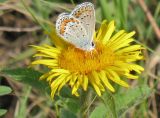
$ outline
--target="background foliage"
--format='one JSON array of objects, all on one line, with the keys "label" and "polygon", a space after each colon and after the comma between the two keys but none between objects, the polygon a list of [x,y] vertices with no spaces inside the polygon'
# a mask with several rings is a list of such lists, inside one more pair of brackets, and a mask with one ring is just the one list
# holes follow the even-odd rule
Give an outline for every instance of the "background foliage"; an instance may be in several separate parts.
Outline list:
[{"label": "background foliage", "polygon": [[[82,105],[82,97],[76,98],[70,94],[70,90],[67,86],[61,91],[60,96],[56,96],[55,101],[51,100],[49,93],[50,93],[50,89],[45,81],[39,81],[38,79],[42,73],[48,70],[47,68],[41,67],[36,67],[35,70],[27,67],[33,59],[31,56],[36,52],[29,45],[46,43],[51,44],[49,39],[44,32],[50,30],[48,26],[51,23],[55,23],[58,14],[62,12],[69,12],[74,8],[76,4],[84,2],[84,0],[0,0],[0,116],[6,118],[14,118],[54,118],[58,117],[63,118],[76,118],[81,116],[80,112]],[[115,118],[119,117],[126,118],[156,118],[160,117],[160,105],[159,103],[160,95],[159,91],[160,87],[159,78],[160,80],[160,47],[159,43],[160,39],[160,0],[87,0],[95,4],[96,8],[96,20],[97,22],[96,27],[97,29],[103,19],[108,19],[106,21],[115,20],[117,28],[117,30],[124,29],[128,31],[136,30],[135,40],[146,48],[145,52],[144,50],[145,60],[138,63],[146,69],[141,75],[139,80],[129,81],[131,87],[127,90],[119,86],[115,85],[117,92],[114,94],[108,92],[108,91],[103,94],[102,98],[97,97],[93,92],[89,99],[89,103],[87,108],[85,108],[89,118]],[[37,70],[41,70],[43,72],[36,71]]]}]

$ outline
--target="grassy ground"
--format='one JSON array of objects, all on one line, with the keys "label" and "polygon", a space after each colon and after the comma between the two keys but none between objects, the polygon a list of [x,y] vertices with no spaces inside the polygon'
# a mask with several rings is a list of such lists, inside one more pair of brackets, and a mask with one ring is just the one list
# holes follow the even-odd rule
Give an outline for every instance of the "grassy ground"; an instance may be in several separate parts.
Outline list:
[{"label": "grassy ground", "polygon": [[[117,30],[124,29],[128,31],[136,30],[136,37],[135,35],[136,42],[144,46],[146,49],[144,52],[145,60],[139,63],[146,69],[141,75],[139,80],[130,81],[130,85],[134,88],[138,85],[147,85],[153,91],[149,93],[145,96],[144,94],[145,99],[139,100],[127,106],[127,110],[121,117],[128,118],[160,118],[160,102],[159,104],[160,96],[160,85],[159,81],[160,77],[160,44],[159,46],[160,38],[160,1],[158,0],[89,0],[94,4],[96,8],[96,28],[98,28],[103,19],[107,19],[107,21],[115,20],[116,24]],[[84,2],[81,0],[23,0],[24,2],[20,0],[0,0],[0,65],[1,69],[6,68],[11,68],[26,67],[30,64],[33,59],[32,56],[35,52],[29,45],[46,43],[50,44],[51,43],[43,30],[43,29],[48,29],[47,24],[49,20],[54,24],[58,15],[62,12],[66,11],[69,12],[74,8],[76,4]],[[27,82],[16,81],[16,80],[11,78],[18,78],[17,76],[11,77],[1,74],[0,77],[0,85],[8,86],[12,89],[12,93],[7,92],[11,94],[1,95],[0,98],[0,107],[7,110],[7,113],[1,117],[8,118],[27,118],[54,118],[58,117],[65,118],[76,117],[71,113],[67,115],[68,106],[71,106],[71,109],[76,113],[77,108],[74,109],[77,100],[72,101],[72,99],[64,99],[62,98],[58,100],[53,102],[48,94],[44,92],[39,93],[39,90],[26,84]],[[41,83],[37,83],[40,85],[39,88],[41,87]],[[45,88],[46,92],[49,88]],[[129,100],[130,98],[125,99]],[[63,107],[64,109],[60,109]]]}]

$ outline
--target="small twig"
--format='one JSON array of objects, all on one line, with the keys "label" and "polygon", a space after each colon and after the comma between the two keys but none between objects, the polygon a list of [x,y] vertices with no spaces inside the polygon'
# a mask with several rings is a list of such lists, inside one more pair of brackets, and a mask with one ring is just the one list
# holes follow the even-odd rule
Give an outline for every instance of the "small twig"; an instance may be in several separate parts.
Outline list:
[{"label": "small twig", "polygon": [[84,112],[85,113],[86,113],[90,110],[89,109],[97,97],[97,94],[90,103]]},{"label": "small twig", "polygon": [[151,118],[156,118],[156,117],[152,111],[150,110],[149,109],[148,113]]},{"label": "small twig", "polygon": [[1,26],[0,29],[0,31],[15,32],[31,32],[36,31],[42,29],[40,27],[36,26],[29,28],[21,28],[13,27],[9,27]]},{"label": "small twig", "polygon": [[152,26],[155,33],[159,41],[160,41],[160,30],[152,15],[148,8],[147,7],[147,6],[144,1],[145,0],[137,0],[139,4],[145,13],[147,18],[151,24],[151,26]]}]

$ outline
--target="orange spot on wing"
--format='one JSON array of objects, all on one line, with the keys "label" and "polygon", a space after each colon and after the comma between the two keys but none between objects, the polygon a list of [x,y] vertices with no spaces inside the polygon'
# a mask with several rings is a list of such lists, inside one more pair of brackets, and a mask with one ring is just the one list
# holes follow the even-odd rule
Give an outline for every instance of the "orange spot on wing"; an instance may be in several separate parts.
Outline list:
[{"label": "orange spot on wing", "polygon": [[73,22],[80,22],[72,18],[70,19],[66,19],[61,23],[60,30],[60,34],[63,35],[65,31],[65,26],[68,24],[66,23]]},{"label": "orange spot on wing", "polygon": [[76,18],[80,18],[78,17],[85,12],[91,12],[91,10],[87,9],[82,9],[81,12],[76,12],[75,15]]}]

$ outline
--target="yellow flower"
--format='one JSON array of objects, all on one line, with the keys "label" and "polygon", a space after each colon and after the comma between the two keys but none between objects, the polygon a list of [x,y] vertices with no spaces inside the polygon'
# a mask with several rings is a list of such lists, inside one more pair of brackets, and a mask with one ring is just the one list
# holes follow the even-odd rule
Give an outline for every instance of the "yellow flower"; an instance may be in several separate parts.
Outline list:
[{"label": "yellow flower", "polygon": [[51,89],[51,97],[53,97],[57,91],[59,92],[64,85],[69,85],[72,90],[72,94],[78,96],[78,90],[81,86],[85,92],[89,86],[87,85],[92,85],[98,95],[101,96],[101,92],[105,91],[105,87],[106,88],[113,92],[116,91],[110,83],[112,81],[124,87],[130,87],[127,83],[120,78],[125,77],[131,79],[136,79],[139,77],[136,75],[131,73],[132,70],[134,73],[139,74],[144,70],[142,67],[132,62],[139,60],[142,60],[143,58],[141,50],[144,49],[139,45],[133,43],[134,39],[132,37],[135,33],[134,31],[129,33],[125,32],[123,29],[118,32],[113,34],[115,28],[114,21],[109,22],[103,21],[103,22],[99,30],[94,37],[94,41],[96,45],[95,49],[91,52],[87,52],[76,48],[72,45],[65,42],[60,38],[56,35],[55,30],[49,34],[52,40],[54,41],[55,47],[47,45],[37,46],[33,46],[38,52],[33,56],[38,57],[42,57],[31,63],[34,65],[41,64],[46,66],[51,70],[43,75],[42,75],[40,79],[45,79],[49,82]]}]

